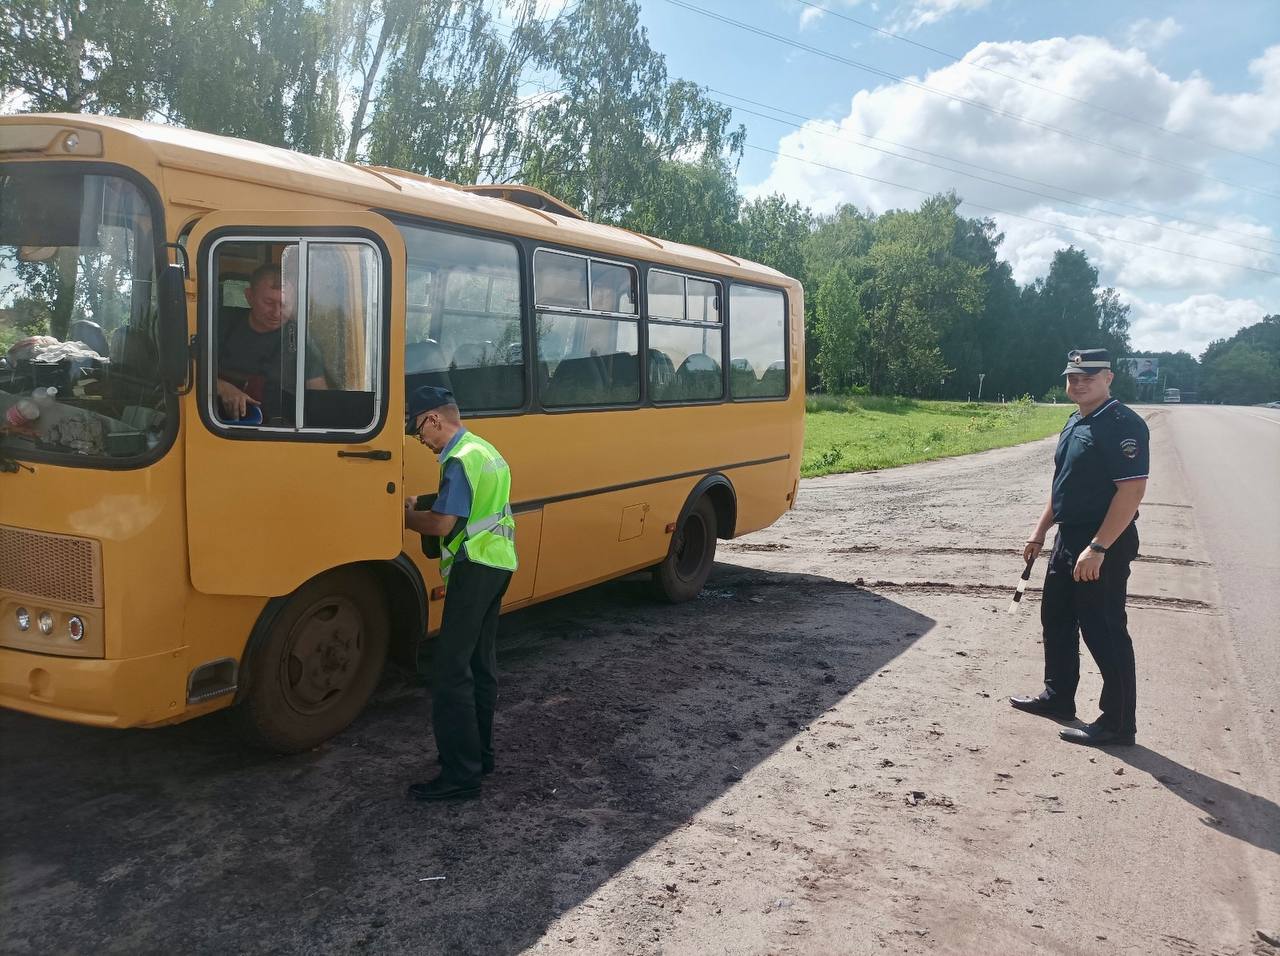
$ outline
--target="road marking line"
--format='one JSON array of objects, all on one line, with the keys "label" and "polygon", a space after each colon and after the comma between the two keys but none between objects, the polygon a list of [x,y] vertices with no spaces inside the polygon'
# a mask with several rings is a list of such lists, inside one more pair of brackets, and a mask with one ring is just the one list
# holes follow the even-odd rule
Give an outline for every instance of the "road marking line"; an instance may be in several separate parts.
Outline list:
[{"label": "road marking line", "polygon": [[1274,418],[1254,413],[1245,413],[1251,417],[1254,417],[1260,420],[1266,421],[1270,423],[1280,425],[1280,418]]}]

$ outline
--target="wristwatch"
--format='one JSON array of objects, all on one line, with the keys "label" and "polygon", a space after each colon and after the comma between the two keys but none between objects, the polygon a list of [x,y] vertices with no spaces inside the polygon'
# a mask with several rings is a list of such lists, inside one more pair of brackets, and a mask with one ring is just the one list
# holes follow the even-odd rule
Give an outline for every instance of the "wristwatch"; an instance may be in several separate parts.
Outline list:
[{"label": "wristwatch", "polygon": [[1095,541],[1091,541],[1088,546],[1089,550],[1103,554],[1107,554],[1107,548]]}]

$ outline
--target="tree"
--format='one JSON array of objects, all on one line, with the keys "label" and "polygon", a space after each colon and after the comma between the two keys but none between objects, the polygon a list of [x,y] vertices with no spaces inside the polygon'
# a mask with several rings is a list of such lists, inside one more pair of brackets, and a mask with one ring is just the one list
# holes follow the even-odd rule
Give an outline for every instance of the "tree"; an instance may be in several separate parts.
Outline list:
[{"label": "tree", "polygon": [[21,109],[45,112],[93,112],[132,116],[145,115],[158,101],[156,49],[161,49],[165,23],[162,0],[141,0],[105,2],[82,0],[10,0],[0,34],[0,90],[16,95]]},{"label": "tree", "polygon": [[731,250],[740,245],[739,209],[741,201],[731,167],[719,157],[710,157],[699,164],[672,160],[661,163],[653,171],[649,186],[635,197],[630,207],[622,214],[620,224],[635,231],[697,246],[720,250]]},{"label": "tree", "polygon": [[1253,345],[1238,343],[1216,356],[1205,368],[1203,392],[1211,400],[1232,404],[1253,404],[1280,399],[1280,365],[1275,356]]},{"label": "tree", "polygon": [[824,278],[817,291],[814,304],[816,317],[815,325],[816,361],[823,387],[828,391],[833,392],[858,384],[864,384],[866,379],[864,360],[867,354],[867,325],[860,314],[854,284],[846,269],[837,266]]},{"label": "tree", "polygon": [[766,265],[790,276],[805,280],[807,267],[805,245],[811,234],[813,220],[810,211],[798,202],[788,203],[784,197],[777,193],[742,203],[740,219],[741,226],[738,245],[726,249],[753,261]]},{"label": "tree", "polygon": [[731,110],[709,99],[692,83],[668,80],[664,57],[650,47],[646,32],[639,24],[639,9],[634,0],[581,0],[573,12],[555,23],[549,33],[546,65],[559,76],[558,94],[535,107],[529,115],[520,174],[524,181],[556,195],[597,221],[620,222],[638,197],[659,186],[670,161],[704,162],[723,156],[731,161],[741,153],[744,130],[730,131]]}]

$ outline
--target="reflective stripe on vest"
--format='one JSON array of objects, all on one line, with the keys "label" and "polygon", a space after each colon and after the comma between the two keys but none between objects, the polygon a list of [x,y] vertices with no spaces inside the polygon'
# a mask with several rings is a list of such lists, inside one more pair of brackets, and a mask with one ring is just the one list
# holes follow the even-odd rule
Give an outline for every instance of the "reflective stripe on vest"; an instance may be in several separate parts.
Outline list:
[{"label": "reflective stripe on vest", "polygon": [[442,471],[449,460],[458,459],[462,465],[472,492],[471,510],[464,528],[452,538],[442,542],[440,565],[442,577],[447,581],[450,570],[462,550],[469,561],[503,570],[515,571],[517,567],[515,543],[515,523],[510,504],[510,472],[506,462],[491,444],[469,432],[464,433],[441,461]]}]

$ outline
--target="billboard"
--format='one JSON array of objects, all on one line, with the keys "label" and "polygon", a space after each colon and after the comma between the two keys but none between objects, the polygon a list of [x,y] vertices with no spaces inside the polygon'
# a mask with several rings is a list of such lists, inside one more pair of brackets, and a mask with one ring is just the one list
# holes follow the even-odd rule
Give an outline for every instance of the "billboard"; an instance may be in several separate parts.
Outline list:
[{"label": "billboard", "polygon": [[1118,370],[1123,370],[1139,384],[1155,384],[1159,378],[1159,359],[1143,357],[1122,357],[1118,363]]}]

